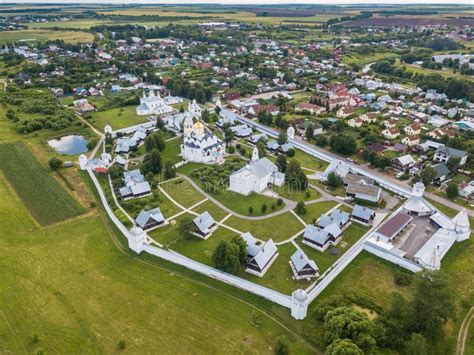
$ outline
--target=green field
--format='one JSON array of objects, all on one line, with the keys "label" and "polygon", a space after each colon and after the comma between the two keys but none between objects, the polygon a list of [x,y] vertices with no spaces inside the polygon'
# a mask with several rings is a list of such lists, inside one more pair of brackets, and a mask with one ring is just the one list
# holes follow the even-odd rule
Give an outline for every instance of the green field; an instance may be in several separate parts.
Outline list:
[{"label": "green field", "polygon": [[129,353],[171,353],[177,349],[184,353],[202,352],[207,353],[265,353],[275,346],[277,338],[284,337],[290,341],[292,351],[300,353],[313,351],[311,346],[287,327],[286,322],[276,315],[287,311],[261,299],[146,255],[140,256],[127,252],[102,212],[87,218],[45,228],[35,227],[30,215],[11,189],[0,178],[0,228],[1,232],[0,247],[2,254],[0,261],[0,311],[1,320],[0,353],[36,353],[41,350],[47,353],[118,353],[118,342],[124,339]]},{"label": "green field", "polygon": [[104,126],[108,124],[115,130],[124,128],[142,123],[147,122],[146,116],[138,116],[136,113],[136,106],[127,106],[125,107],[108,109],[103,111],[93,112],[91,115],[90,121],[93,125],[102,130]]},{"label": "green field", "polygon": [[28,42],[42,41],[55,40],[63,40],[66,42],[74,43],[81,42],[93,42],[93,35],[90,33],[79,31],[63,31],[43,30],[37,29],[39,30],[26,30],[8,31],[0,32],[0,44],[12,43],[17,41]]},{"label": "green field", "polygon": [[16,143],[0,144],[0,167],[9,182],[13,187],[18,195],[40,225],[48,225],[62,221],[79,215],[85,211],[82,208],[76,200],[64,190],[61,186],[40,163],[25,144],[18,142]]}]

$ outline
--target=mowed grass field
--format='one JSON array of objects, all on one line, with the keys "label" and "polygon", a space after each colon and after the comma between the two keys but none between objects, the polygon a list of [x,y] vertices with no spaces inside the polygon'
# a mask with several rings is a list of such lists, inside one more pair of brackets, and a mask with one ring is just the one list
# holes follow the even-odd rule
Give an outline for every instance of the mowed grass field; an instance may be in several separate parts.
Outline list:
[{"label": "mowed grass field", "polygon": [[154,353],[169,354],[178,351],[182,353],[270,353],[280,337],[287,339],[294,353],[315,352],[294,330],[291,322],[274,314],[287,314],[287,310],[241,291],[161,261],[157,258],[129,253],[101,210],[97,210],[88,218],[73,220],[69,223],[43,227],[36,226],[27,210],[4,179],[0,177],[0,248],[2,255],[0,262],[0,353],[37,353],[40,349],[47,353],[119,353],[117,344],[121,339],[126,342],[125,353]]},{"label": "mowed grass field", "polygon": [[84,32],[80,31],[58,31],[42,29],[35,30],[31,30],[27,30],[9,31],[5,31],[0,33],[0,44],[4,44],[18,41],[31,42],[37,41],[58,40],[63,40],[66,42],[74,43],[81,42],[92,42],[94,37],[91,33]]},{"label": "mowed grass field", "polygon": [[37,222],[43,225],[47,225],[58,222],[80,215],[84,210],[74,198],[66,192],[63,188],[49,173],[46,168],[42,166],[25,144],[20,142],[14,143],[5,143],[0,145],[0,169]]}]

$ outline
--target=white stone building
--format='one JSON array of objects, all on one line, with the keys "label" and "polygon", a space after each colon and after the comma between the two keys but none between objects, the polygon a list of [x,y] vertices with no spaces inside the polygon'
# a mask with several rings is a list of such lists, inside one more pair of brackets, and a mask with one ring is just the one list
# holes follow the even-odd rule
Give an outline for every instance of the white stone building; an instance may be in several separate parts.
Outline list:
[{"label": "white stone building", "polygon": [[230,185],[229,189],[234,192],[244,195],[248,195],[253,192],[259,193],[266,189],[270,185],[282,186],[285,181],[285,175],[278,171],[278,167],[266,157],[259,159],[258,154],[258,149],[255,147],[253,151],[251,162],[239,170],[233,173],[230,177]]},{"label": "white stone building", "polygon": [[147,97],[144,91],[142,99],[140,97],[140,105],[136,109],[137,115],[160,115],[169,113],[173,111],[173,108],[166,103],[165,99],[162,98],[159,93],[155,95],[152,89],[149,93]]}]

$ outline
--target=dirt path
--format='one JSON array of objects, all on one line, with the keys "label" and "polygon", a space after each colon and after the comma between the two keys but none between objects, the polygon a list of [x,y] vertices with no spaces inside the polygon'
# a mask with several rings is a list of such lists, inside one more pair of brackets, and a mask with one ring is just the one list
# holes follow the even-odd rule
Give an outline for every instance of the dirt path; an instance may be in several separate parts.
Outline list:
[{"label": "dirt path", "polygon": [[463,321],[458,335],[457,344],[457,349],[456,354],[459,355],[464,355],[464,354],[466,339],[468,335],[469,327],[471,322],[474,317],[474,307],[471,307],[470,311],[467,314]]},{"label": "dirt path", "polygon": [[296,206],[296,202],[288,199],[282,198],[286,206],[280,210],[266,215],[261,216],[249,217],[251,216],[242,215],[228,208],[220,202],[200,188],[192,179],[186,176],[181,174],[176,174],[188,182],[199,192],[205,196],[215,204],[227,212],[239,218],[247,220],[264,220],[276,216],[281,215],[289,211],[293,210]]}]

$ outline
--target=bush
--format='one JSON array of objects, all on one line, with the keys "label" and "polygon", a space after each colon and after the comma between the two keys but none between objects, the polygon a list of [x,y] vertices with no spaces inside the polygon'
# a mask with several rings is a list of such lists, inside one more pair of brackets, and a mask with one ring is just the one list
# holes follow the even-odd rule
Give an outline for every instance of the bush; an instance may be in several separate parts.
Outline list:
[{"label": "bush", "polygon": [[304,202],[300,201],[299,201],[296,206],[295,211],[298,215],[302,215],[306,213],[306,210]]},{"label": "bush", "polygon": [[282,198],[278,198],[277,201],[277,205],[279,206],[283,205],[283,199]]},{"label": "bush", "polygon": [[120,350],[122,350],[126,349],[127,345],[126,341],[123,339],[119,340],[119,341],[117,345]]},{"label": "bush", "polygon": [[249,216],[250,215],[254,214],[253,213],[253,208],[251,205],[248,209]]},{"label": "bush", "polygon": [[395,270],[394,273],[394,281],[396,285],[401,286],[408,286],[412,283],[413,279],[413,275],[405,271],[397,270]]},{"label": "bush", "polygon": [[55,157],[54,157],[50,159],[48,164],[51,169],[56,171],[60,169],[62,167],[63,163],[61,160]]}]

